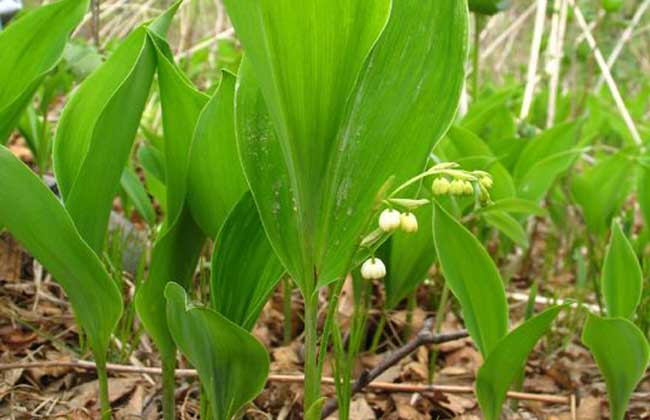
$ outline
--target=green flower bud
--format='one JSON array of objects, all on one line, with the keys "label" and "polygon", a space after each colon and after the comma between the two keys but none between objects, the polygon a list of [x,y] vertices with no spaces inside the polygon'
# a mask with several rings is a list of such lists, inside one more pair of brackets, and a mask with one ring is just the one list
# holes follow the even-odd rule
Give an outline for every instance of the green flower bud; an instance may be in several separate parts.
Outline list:
[{"label": "green flower bud", "polygon": [[442,178],[437,178],[433,181],[432,190],[433,194],[436,195],[444,195],[449,193],[450,191],[450,182],[446,179],[448,178],[440,177]]}]

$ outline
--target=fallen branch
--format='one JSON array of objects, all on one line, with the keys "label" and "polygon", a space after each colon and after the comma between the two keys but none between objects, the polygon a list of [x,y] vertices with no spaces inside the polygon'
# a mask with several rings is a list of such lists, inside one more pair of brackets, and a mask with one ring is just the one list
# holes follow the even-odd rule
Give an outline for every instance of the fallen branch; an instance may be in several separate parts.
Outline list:
[{"label": "fallen branch", "polygon": [[[467,331],[460,331],[452,333],[442,334],[434,334],[433,329],[433,318],[429,318],[425,321],[423,326],[414,338],[403,346],[390,354],[377,366],[369,371],[364,371],[357,379],[351,389],[351,396],[362,390],[383,373],[419,348],[421,346],[426,345],[439,344],[464,338],[468,336]],[[338,403],[335,398],[331,398],[323,405],[322,418],[325,418],[334,412],[338,407]]]},{"label": "fallen branch", "polygon": [[[370,389],[382,391],[404,393],[425,393],[440,392],[454,394],[472,394],[475,390],[470,386],[436,385],[410,384],[406,383],[392,383],[376,381],[365,385]],[[92,370],[96,368],[95,362],[82,360],[75,361],[49,361],[21,362],[0,364],[0,371],[19,369],[46,368],[56,368],[67,367],[71,368]],[[549,403],[569,404],[572,397],[544,394],[517,392],[508,392],[508,398]],[[143,367],[115,364],[107,364],[107,370],[112,372],[121,373],[163,375],[161,368],[153,367]],[[304,383],[304,375],[272,374],[268,378],[268,382],[291,383]],[[197,371],[193,369],[176,369],[176,377],[183,378],[198,377]],[[321,384],[326,385],[335,385],[334,378],[323,376]]]}]

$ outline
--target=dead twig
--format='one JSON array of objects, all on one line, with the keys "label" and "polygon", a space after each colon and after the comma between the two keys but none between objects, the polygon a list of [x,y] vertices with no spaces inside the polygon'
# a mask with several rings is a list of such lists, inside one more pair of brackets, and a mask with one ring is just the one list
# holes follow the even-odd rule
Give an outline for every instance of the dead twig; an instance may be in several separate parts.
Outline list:
[{"label": "dead twig", "polygon": [[[427,393],[438,392],[454,394],[474,394],[474,387],[466,386],[409,384],[404,382],[399,384],[375,381],[366,385],[367,388],[383,391],[403,393]],[[53,361],[21,362],[0,364],[0,371],[16,369],[47,368],[66,367],[91,370],[96,368],[95,362],[79,360],[77,361]],[[569,396],[564,396],[519,392],[509,392],[507,397],[515,399],[550,403],[569,404],[571,400]],[[107,369],[112,372],[123,373],[162,375],[162,368],[150,367],[142,367],[114,364],[108,364]],[[304,383],[304,375],[270,374],[268,380],[269,382],[292,383]],[[176,377],[198,377],[197,371],[193,369],[176,369]],[[321,379],[323,385],[335,385],[335,378],[325,377]]]},{"label": "dead twig", "polygon": [[[364,371],[357,379],[351,389],[351,394],[353,395],[359,392],[372,383],[372,381],[378,377],[387,370],[412,353],[420,347],[424,345],[439,344],[464,338],[468,336],[467,331],[461,331],[443,334],[435,334],[433,331],[433,318],[428,318],[421,329],[413,339],[395,351],[390,354],[377,366],[369,371]],[[324,404],[321,418],[326,418],[336,410],[338,406],[338,402],[335,398],[331,398]]]}]

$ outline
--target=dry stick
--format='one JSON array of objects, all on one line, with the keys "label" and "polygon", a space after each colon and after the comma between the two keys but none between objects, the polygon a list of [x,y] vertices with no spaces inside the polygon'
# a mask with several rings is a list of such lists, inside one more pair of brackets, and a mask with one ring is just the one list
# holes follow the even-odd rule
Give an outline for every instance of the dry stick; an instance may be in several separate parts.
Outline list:
[{"label": "dry stick", "polygon": [[511,25],[496,38],[494,40],[488,47],[484,49],[480,56],[482,60],[488,57],[509,38],[510,35],[519,30],[528,18],[532,14],[535,9],[535,4],[531,4]]},{"label": "dry stick", "polygon": [[[413,352],[422,345],[439,344],[464,338],[468,336],[467,331],[461,331],[445,334],[434,334],[433,330],[434,318],[429,318],[425,321],[423,326],[414,338],[403,346],[387,356],[378,366],[369,371],[365,370],[361,374],[357,379],[351,389],[351,395],[356,394],[387,370],[398,363]],[[335,398],[331,398],[324,404],[321,418],[325,418],[334,412],[338,408],[338,403]]]},{"label": "dry stick", "polygon": [[580,9],[574,0],[568,0],[573,8],[575,17],[578,24],[581,28],[598,64],[616,104],[618,110],[623,118],[630,133],[636,145],[641,146],[643,142],[632,118],[623,100],[606,62],[601,52],[598,47],[596,42]]},{"label": "dry stick", "polygon": [[524,120],[529,114],[533,99],[537,78],[537,71],[542,39],[544,31],[544,27],[546,12],[547,0],[537,0],[537,6],[535,24],[528,68],[527,81],[521,111],[519,116],[520,120]]},{"label": "dry stick", "polygon": [[550,73],[549,88],[549,100],[547,114],[547,120],[546,124],[547,128],[552,127],[555,121],[556,107],[560,72],[563,53],[563,49],[568,13],[568,5],[567,0],[555,0],[559,2],[559,11],[556,10],[553,17],[555,27],[552,31],[552,48],[548,49],[550,50],[549,73]]},{"label": "dry stick", "polygon": [[[632,19],[612,51],[607,60],[607,66],[611,69],[614,65],[620,54],[625,44],[631,39],[633,31],[639,23],[643,15],[650,7],[650,0],[646,0],[640,5]],[[604,81],[604,75],[601,74],[595,87],[595,91],[599,91]]]},{"label": "dry stick", "polygon": [[[375,381],[366,385],[369,389],[406,393],[418,393],[435,392],[469,394],[475,393],[473,387],[467,386],[441,385],[424,385],[403,383],[399,384]],[[55,368],[66,367],[92,370],[96,368],[95,362],[79,360],[77,361],[57,361],[23,362],[0,364],[0,371],[16,369],[49,368]],[[571,400],[568,396],[519,392],[508,392],[508,397],[521,400],[536,401],[550,403],[569,404]],[[122,373],[159,375],[163,374],[161,368],[151,367],[141,367],[108,363],[107,371]],[[268,382],[295,383],[304,383],[304,375],[271,374],[268,378]],[[193,369],[176,369],[175,376],[181,378],[198,377],[197,371]],[[335,378],[328,377],[322,377],[322,385],[335,385]]]}]

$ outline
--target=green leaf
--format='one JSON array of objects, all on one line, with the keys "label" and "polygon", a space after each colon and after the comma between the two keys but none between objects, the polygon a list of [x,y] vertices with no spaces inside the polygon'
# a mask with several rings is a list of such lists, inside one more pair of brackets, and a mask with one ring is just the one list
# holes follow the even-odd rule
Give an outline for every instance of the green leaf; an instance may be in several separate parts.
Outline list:
[{"label": "green leaf", "polygon": [[536,202],[518,198],[504,198],[506,199],[497,200],[488,206],[480,208],[477,213],[482,214],[496,212],[517,213],[515,214],[532,215],[542,217],[548,216],[548,211],[537,204]]},{"label": "green leaf", "polygon": [[138,212],[142,216],[149,226],[155,225],[156,221],[156,214],[151,202],[138,176],[131,168],[127,167],[123,171],[120,182],[122,187]]},{"label": "green leaf", "polygon": [[196,90],[167,55],[168,47],[164,41],[149,33],[156,45],[158,66],[158,76],[163,115],[165,171],[167,210],[162,232],[154,246],[148,277],[136,295],[136,307],[142,323],[160,349],[165,359],[174,357],[175,347],[168,330],[162,302],[166,284],[173,281],[187,287],[192,279],[205,239],[204,234],[192,217],[186,203],[188,168],[192,136],[201,111],[209,98]]},{"label": "green leaf", "polygon": [[231,321],[247,330],[251,330],[268,298],[284,273],[284,269],[277,258],[267,238],[259,217],[257,209],[250,193],[246,193],[228,216],[216,240],[216,246],[212,261],[212,278],[211,289],[212,307]]},{"label": "green leaf", "polygon": [[383,31],[390,5],[389,1],[309,1],[310,7],[297,8],[292,0],[271,1],[229,0],[225,4],[248,55],[241,68],[236,111],[239,149],[245,172],[269,237],[280,258],[304,293],[314,292],[315,282],[324,285],[344,275],[367,228],[377,203],[387,191],[387,182],[392,178],[397,185],[424,169],[429,151],[451,122],[456,109],[463,77],[467,30],[467,9],[461,2],[424,2],[413,0],[393,1],[389,22]]},{"label": "green leaf", "polygon": [[77,232],[71,219],[61,204],[47,186],[7,149],[0,145],[0,179],[4,180],[0,193],[0,226],[5,226],[15,237],[54,277],[63,287],[73,308],[76,318],[86,334],[97,363],[105,362],[110,336],[122,313],[122,295],[99,259]]},{"label": "green leaf", "polygon": [[636,325],[626,319],[621,318],[609,319],[602,318],[589,313],[582,334],[582,341],[590,350],[605,380],[607,386],[611,417],[614,420],[624,420],[627,405],[632,393],[643,376],[649,361],[650,347],[646,338]]},{"label": "green leaf", "polygon": [[241,166],[237,150],[234,119],[235,76],[224,70],[220,85],[203,110],[196,127],[191,154],[188,181],[188,204],[195,219],[209,237],[214,238],[217,234],[227,215],[248,188]]},{"label": "green leaf", "polygon": [[420,283],[426,279],[428,271],[433,264],[435,257],[435,250],[432,233],[432,206],[424,206],[412,212],[417,216],[419,226],[418,233],[407,233],[400,231],[395,232],[390,239],[391,243],[389,257],[386,262],[387,272],[384,282],[386,293],[385,309],[392,309],[417,288]]},{"label": "green leaf", "polygon": [[[85,80],[65,107],[57,130],[53,159],[56,176],[66,206],[81,234],[96,252],[100,251],[103,245],[112,204],[125,165],[128,160],[150,90],[156,66],[156,51],[144,25],[134,31],[117,49],[107,61]],[[178,5],[174,5],[150,25],[157,28],[166,28],[171,20]]]},{"label": "green leaf", "polygon": [[513,241],[525,249],[529,246],[528,236],[525,230],[517,219],[505,212],[499,211],[494,211],[482,214],[483,219],[490,225],[494,227],[500,231]]},{"label": "green leaf", "polygon": [[581,122],[577,121],[558,125],[543,132],[532,140],[521,153],[514,170],[514,176],[518,189],[518,196],[522,198],[537,202],[547,193],[557,177],[569,168],[581,151],[575,148],[579,138]]},{"label": "green leaf", "polygon": [[586,224],[591,233],[600,236],[604,236],[613,218],[620,210],[632,187],[636,168],[634,161],[622,152],[604,158],[592,166],[587,168],[573,179],[572,192],[574,198],[582,210]]},{"label": "green leaf", "polygon": [[601,285],[603,295],[605,299],[608,316],[624,318],[632,320],[635,315],[637,306],[641,299],[643,284],[643,274],[636,254],[632,245],[626,237],[618,223],[613,220],[611,230],[611,237],[603,265]]},{"label": "green leaf", "polygon": [[89,0],[63,0],[39,8],[29,13],[0,32],[0,102],[0,144],[4,144],[13,129],[17,124],[23,111],[30,101],[46,74],[54,68],[61,58],[67,41],[72,31],[80,22],[88,8]]},{"label": "green leaf", "polygon": [[213,420],[232,420],[246,403],[250,401],[263,390],[269,370],[270,363],[268,354],[264,346],[248,332],[213,310],[189,304],[184,288],[175,283],[169,283],[164,290],[167,303],[166,317],[171,333],[180,350],[197,370],[208,401]]},{"label": "green leaf", "polygon": [[503,282],[494,262],[479,242],[469,231],[446,212],[440,205],[436,204],[434,212],[433,231],[435,245],[442,272],[449,287],[460,303],[466,327],[482,355],[486,358],[508,330],[508,307]]},{"label": "green leaf", "polygon": [[476,393],[482,413],[487,420],[496,420],[500,419],[502,407],[509,389],[515,379],[523,372],[528,356],[538,341],[549,329],[562,308],[560,305],[549,309],[529,319],[500,340],[479,370],[476,379]]}]

